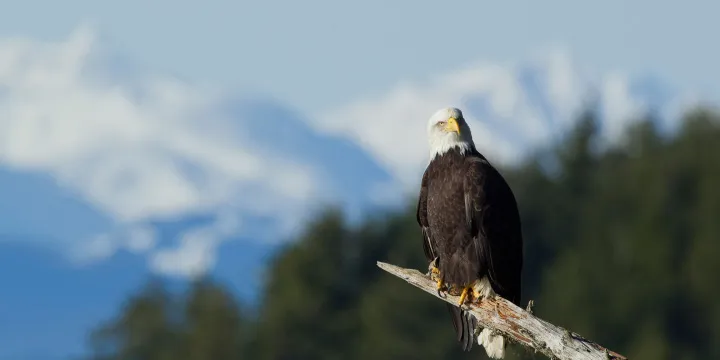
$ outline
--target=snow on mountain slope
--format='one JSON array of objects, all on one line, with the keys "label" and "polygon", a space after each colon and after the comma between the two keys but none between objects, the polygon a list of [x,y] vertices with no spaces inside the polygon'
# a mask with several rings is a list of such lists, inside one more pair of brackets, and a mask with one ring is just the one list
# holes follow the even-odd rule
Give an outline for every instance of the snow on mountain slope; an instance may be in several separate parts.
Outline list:
[{"label": "snow on mountain slope", "polygon": [[510,63],[481,62],[430,78],[426,82],[402,83],[385,93],[318,114],[313,125],[329,134],[337,134],[352,139],[370,153],[394,175],[401,187],[412,193],[427,162],[426,121],[435,110],[452,105],[462,109],[471,126],[476,144],[481,151],[498,163],[513,164],[521,160],[534,149],[557,140],[571,127],[582,108],[594,98],[599,105],[602,135],[607,143],[619,141],[623,129],[648,110],[661,114],[663,123],[669,129],[676,122],[678,113],[696,100],[691,94],[682,93],[649,76],[635,78],[620,72],[599,74],[574,62],[565,51],[553,50],[524,62]]},{"label": "snow on mountain slope", "polygon": [[[35,237],[43,241],[30,222],[55,224],[67,209],[83,208],[104,220],[92,235],[82,231],[88,225],[78,218],[62,225],[72,229],[55,234],[64,238],[44,237],[46,242],[59,243],[79,262],[105,258],[124,248],[148,256],[151,266],[161,272],[191,276],[213,266],[217,247],[225,239],[251,233],[258,242],[286,237],[322,203],[337,202],[356,212],[372,202],[367,195],[389,179],[388,174],[357,146],[345,140],[317,134],[300,116],[274,102],[238,98],[230,94],[184,82],[175,78],[143,73],[126,64],[117,73],[113,66],[119,63],[99,42],[92,28],[81,27],[62,42],[43,42],[25,38],[0,38],[0,165],[6,173],[46,174],[52,181],[23,184],[27,193],[69,193],[80,207],[62,201],[50,211],[33,211],[45,209],[54,196],[39,197],[19,221],[28,224],[19,238]],[[214,221],[185,231],[170,242],[158,238],[155,221],[183,221],[197,216],[208,216]]]},{"label": "snow on mountain slope", "polygon": [[[0,217],[15,210],[12,224],[0,222],[0,233],[14,232],[13,238],[32,238],[68,251],[80,262],[107,258],[122,249],[147,256],[150,268],[165,273],[191,277],[214,266],[220,244],[232,238],[270,242],[286,239],[318,208],[329,203],[340,204],[354,219],[375,206],[398,205],[403,196],[413,196],[427,158],[425,127],[427,117],[440,107],[457,106],[464,110],[479,148],[497,162],[516,162],[537,146],[548,144],[568,129],[589,94],[599,94],[605,137],[616,142],[622,128],[648,107],[655,107],[669,119],[685,104],[683,95],[649,77],[635,78],[620,73],[598,74],[575,64],[564,52],[556,51],[518,63],[480,63],[433,77],[425,83],[405,83],[372,99],[361,100],[311,117],[299,114],[270,98],[239,98],[233,94],[138,70],[108,51],[91,28],[80,27],[63,42],[44,42],[23,38],[0,38],[0,168],[0,174],[34,201],[20,207],[0,206]],[[160,222],[194,224],[168,239],[157,229]],[[25,182],[35,174],[51,180]],[[62,223],[62,230],[55,233],[47,225]],[[208,218],[206,222],[194,223],[196,217]],[[9,194],[16,191],[8,187],[1,190]]]}]

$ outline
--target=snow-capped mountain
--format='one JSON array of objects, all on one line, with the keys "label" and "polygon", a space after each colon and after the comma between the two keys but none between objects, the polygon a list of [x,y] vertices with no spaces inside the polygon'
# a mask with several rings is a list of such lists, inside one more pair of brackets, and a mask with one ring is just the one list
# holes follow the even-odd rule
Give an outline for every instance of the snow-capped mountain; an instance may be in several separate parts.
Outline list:
[{"label": "snow-capped mountain", "polygon": [[[373,190],[390,180],[389,174],[355,144],[336,137],[318,134],[300,115],[274,100],[241,98],[228,93],[191,84],[169,76],[157,76],[133,70],[123,61],[122,77],[114,73],[115,58],[100,45],[91,29],[80,28],[64,42],[41,42],[28,39],[0,40],[0,144],[0,166],[7,172],[1,176],[14,186],[5,188],[9,197],[26,194],[34,201],[20,205],[2,204],[13,220],[4,230],[25,239],[36,238],[35,245],[60,249],[80,265],[104,260],[121,250],[147,257],[149,267],[162,273],[186,276],[198,274],[214,266],[217,249],[224,240],[239,237],[269,244],[290,236],[320,205],[337,202],[355,216],[372,203]],[[197,216],[211,220],[185,228],[171,240],[163,237],[156,224],[170,222],[195,224]]]},{"label": "snow-capped mountain", "polygon": [[[216,265],[217,250],[228,239],[239,238],[269,245],[290,238],[313,212],[329,204],[340,205],[355,219],[373,207],[398,205],[408,196],[413,196],[427,158],[426,118],[440,107],[460,106],[470,123],[479,149],[499,163],[515,163],[538,147],[554,141],[571,127],[583,105],[590,99],[596,100],[601,110],[603,134],[607,142],[617,141],[625,126],[650,109],[662,115],[664,125],[671,125],[690,97],[650,76],[635,78],[621,73],[598,73],[574,63],[565,52],[553,52],[518,63],[477,63],[416,83],[404,83],[375,96],[317,114],[299,114],[273,98],[243,97],[163,76],[134,71],[124,61],[121,78],[114,71],[115,58],[98,44],[92,31],[81,28],[64,42],[52,43],[23,39],[0,42],[0,143],[0,165],[4,170],[0,179],[15,185],[7,194],[35,194],[33,203],[1,209],[13,215],[0,231],[36,239],[37,244],[60,248],[80,264],[106,259],[121,250],[147,257],[149,268],[162,273],[184,276],[197,275]],[[187,224],[171,236],[160,231],[160,224]]]},{"label": "snow-capped mountain", "polygon": [[681,91],[655,77],[646,75],[635,77],[621,72],[599,73],[588,67],[575,64],[567,52],[557,51],[516,63],[477,63],[414,83],[403,83],[384,93],[324,112],[313,118],[315,126],[330,134],[338,134],[354,140],[390,171],[399,183],[411,190],[418,180],[419,173],[427,162],[427,148],[425,134],[426,119],[437,109],[448,106],[455,106],[462,109],[471,126],[476,144],[480,150],[499,163],[510,165],[522,160],[536,148],[555,142],[572,127],[585,106],[594,103],[599,111],[601,135],[607,145],[620,141],[624,128],[649,112],[656,115],[663,130],[672,131],[682,111],[695,103],[700,98],[695,94]]}]

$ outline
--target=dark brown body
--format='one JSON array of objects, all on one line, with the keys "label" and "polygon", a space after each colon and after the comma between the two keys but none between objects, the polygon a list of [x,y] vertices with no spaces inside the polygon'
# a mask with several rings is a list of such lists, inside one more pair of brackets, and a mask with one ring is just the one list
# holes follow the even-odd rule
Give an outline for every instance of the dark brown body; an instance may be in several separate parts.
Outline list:
[{"label": "dark brown body", "polygon": [[[428,166],[424,174],[418,203],[417,220],[423,231],[423,248],[429,262],[437,257],[441,277],[446,284],[462,288],[487,275],[493,289],[498,295],[519,305],[521,294],[521,274],[523,262],[521,222],[515,198],[509,186],[499,172],[479,153],[474,148],[463,154],[455,148],[442,155],[437,156]],[[463,349],[468,350],[472,347],[475,324],[458,307],[448,304],[458,339],[462,343]]]}]

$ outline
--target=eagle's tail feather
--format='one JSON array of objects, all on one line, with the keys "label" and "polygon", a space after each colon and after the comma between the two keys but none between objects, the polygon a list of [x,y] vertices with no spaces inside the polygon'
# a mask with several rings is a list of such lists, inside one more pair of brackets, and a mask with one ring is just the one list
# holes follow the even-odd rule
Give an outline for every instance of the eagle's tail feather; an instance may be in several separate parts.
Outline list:
[{"label": "eagle's tail feather", "polygon": [[505,349],[506,345],[505,338],[501,335],[492,335],[492,330],[485,328],[481,332],[477,339],[479,344],[484,347],[487,354],[490,358],[497,359],[503,359],[505,354]]},{"label": "eagle's tail feather", "polygon": [[451,315],[456,334],[456,338],[464,351],[468,351],[472,348],[475,339],[474,336],[475,328],[477,324],[476,319],[455,305],[447,304],[446,305]]}]

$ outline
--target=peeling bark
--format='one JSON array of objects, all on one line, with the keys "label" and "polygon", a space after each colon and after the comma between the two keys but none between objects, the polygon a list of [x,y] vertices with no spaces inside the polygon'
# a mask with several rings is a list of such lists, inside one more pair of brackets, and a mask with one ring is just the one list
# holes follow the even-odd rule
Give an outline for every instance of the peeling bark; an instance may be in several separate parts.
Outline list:
[{"label": "peeling bark", "polygon": [[[531,311],[532,300],[526,311],[500,296],[490,299],[486,299],[477,304],[465,304],[462,308],[474,316],[482,327],[491,329],[503,335],[508,339],[541,353],[552,359],[565,360],[627,360],[627,358],[577,334],[543,320],[533,315]],[[430,294],[455,306],[458,302],[460,297],[442,292],[443,297],[438,296],[435,283],[426,275],[414,269],[407,269],[383,262],[376,262],[379,267]]]}]

